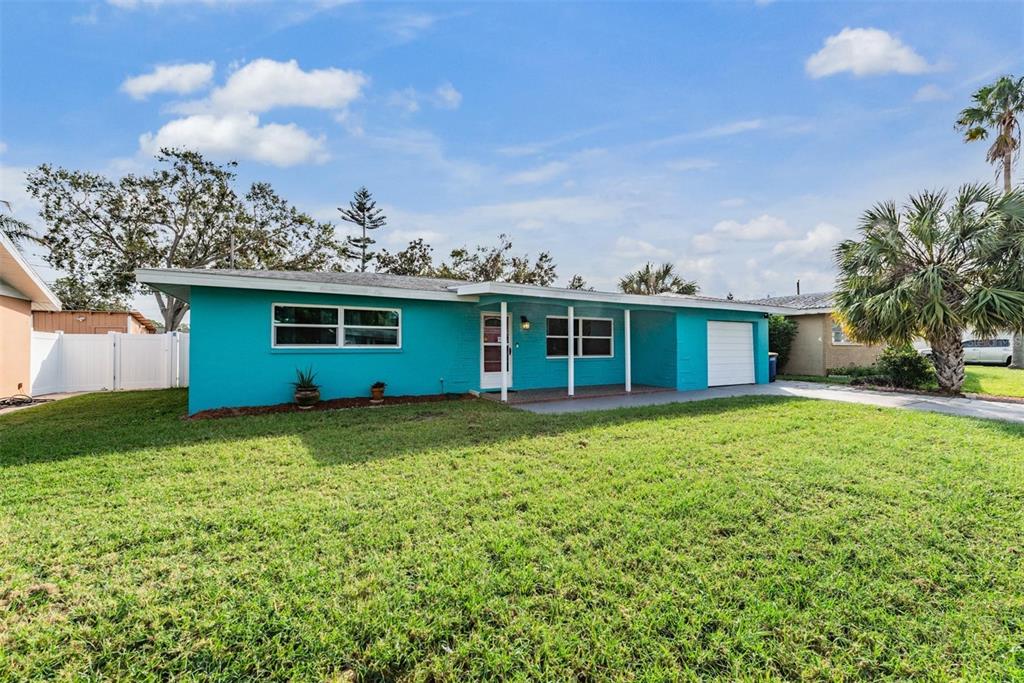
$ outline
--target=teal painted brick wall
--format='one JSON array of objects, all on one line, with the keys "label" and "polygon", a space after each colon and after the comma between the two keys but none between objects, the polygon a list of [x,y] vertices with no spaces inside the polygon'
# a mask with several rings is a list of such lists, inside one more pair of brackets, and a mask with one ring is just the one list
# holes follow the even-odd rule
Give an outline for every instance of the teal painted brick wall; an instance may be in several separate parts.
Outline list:
[{"label": "teal painted brick wall", "polygon": [[[386,381],[390,395],[439,394],[444,377],[444,391],[465,392],[479,387],[479,311],[473,304],[232,289],[192,287],[189,412],[220,407],[267,405],[291,401],[296,368],[314,367],[323,399],[368,395],[370,385],[377,380]],[[402,310],[402,349],[271,349],[271,306],[280,303],[394,307]]]},{"label": "teal painted brick wall", "polygon": [[632,354],[632,377],[634,383],[665,387],[675,388],[677,379],[676,336],[676,320],[674,311],[657,311],[635,310],[631,312],[632,330],[631,338]]},{"label": "teal painted brick wall", "polygon": [[[567,359],[550,359],[546,357],[546,316],[566,316],[567,304],[550,304],[526,301],[510,301],[507,307],[512,319],[513,368],[513,389],[525,389],[563,387],[568,383]],[[608,384],[619,384],[624,383],[623,314],[621,310],[589,305],[575,307],[575,317],[611,318],[613,322],[613,358],[576,358],[574,364],[576,386]],[[531,330],[521,329],[521,316],[526,316],[531,323]],[[480,310],[499,311],[498,304],[481,305]]]},{"label": "teal painted brick wall", "polygon": [[[194,287],[192,293],[189,412],[221,407],[266,405],[291,401],[296,368],[314,367],[324,399],[367,395],[370,384],[378,380],[386,382],[391,395],[457,392],[479,389],[480,372],[480,316],[483,311],[498,311],[498,303],[440,302],[235,289]],[[705,310],[672,311],[633,309],[633,382],[674,387],[681,390],[707,388],[707,320],[747,321],[753,323],[757,382],[767,383],[767,320],[758,314]],[[402,349],[271,349],[271,306],[275,303],[394,307],[402,310]],[[566,304],[534,300],[509,300],[513,350],[513,389],[564,387],[567,383],[567,360],[546,358],[546,316],[565,316]],[[612,358],[578,358],[575,363],[576,386],[624,382],[623,312],[619,309],[585,304],[576,306],[576,316],[613,319],[614,350]],[[530,331],[520,328],[523,315],[532,322]]]},{"label": "teal painted brick wall", "polygon": [[707,360],[707,321],[718,321],[749,322],[753,324],[751,332],[754,336],[755,378],[758,384],[768,383],[768,330],[767,319],[760,314],[718,310],[686,309],[677,311],[676,315],[677,361],[677,381],[676,388],[681,391],[706,389],[708,385]]}]

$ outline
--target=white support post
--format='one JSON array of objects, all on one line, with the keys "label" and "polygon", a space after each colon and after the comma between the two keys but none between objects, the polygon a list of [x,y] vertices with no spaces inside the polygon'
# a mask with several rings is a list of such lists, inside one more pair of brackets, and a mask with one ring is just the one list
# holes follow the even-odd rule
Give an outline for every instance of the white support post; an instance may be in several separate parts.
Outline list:
[{"label": "white support post", "polygon": [[567,357],[568,373],[567,394],[570,398],[574,397],[575,389],[574,364],[575,350],[575,328],[574,307],[569,305],[567,314],[568,332],[568,348]]},{"label": "white support post", "polygon": [[631,313],[629,309],[624,310],[624,352],[625,374],[625,393],[631,393],[632,389],[631,364]]},{"label": "white support post", "polygon": [[508,400],[508,334],[507,303],[503,300],[500,304],[500,350],[501,358],[500,362],[501,374],[501,401],[506,404]]}]

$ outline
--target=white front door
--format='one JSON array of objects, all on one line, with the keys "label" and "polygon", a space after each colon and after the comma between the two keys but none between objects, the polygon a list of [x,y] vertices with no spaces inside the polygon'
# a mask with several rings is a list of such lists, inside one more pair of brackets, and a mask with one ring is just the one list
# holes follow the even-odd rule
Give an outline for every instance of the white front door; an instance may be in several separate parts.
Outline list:
[{"label": "white front door", "polygon": [[[481,378],[480,383],[481,389],[495,389],[501,387],[501,319],[499,313],[485,313],[481,313]],[[508,386],[512,387],[511,316],[508,316],[506,326],[508,362],[507,366],[508,378]]]},{"label": "white front door", "polygon": [[745,322],[727,322],[709,321],[707,329],[708,355],[707,361],[708,377],[708,386],[717,386],[755,383],[753,325]]}]

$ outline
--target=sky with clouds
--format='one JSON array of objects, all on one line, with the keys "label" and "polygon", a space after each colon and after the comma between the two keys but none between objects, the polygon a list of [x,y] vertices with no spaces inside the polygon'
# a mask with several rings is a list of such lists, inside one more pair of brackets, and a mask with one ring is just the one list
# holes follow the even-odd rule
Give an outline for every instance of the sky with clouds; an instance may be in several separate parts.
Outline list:
[{"label": "sky with clouds", "polygon": [[[646,261],[672,262],[708,294],[754,297],[792,293],[799,278],[805,291],[828,289],[832,283],[831,248],[854,232],[858,215],[875,202],[926,189],[995,179],[981,145],[963,145],[952,124],[974,89],[1000,75],[1024,72],[1024,3],[813,3],[809,2],[414,4],[320,1],[271,3],[240,0],[98,0],[91,2],[4,2],[0,7],[0,189],[19,217],[40,224],[24,188],[24,172],[43,162],[113,174],[147,170],[160,146],[189,146],[221,160],[238,159],[241,181],[267,180],[300,208],[326,221],[363,183],[372,190],[390,219],[379,244],[393,250],[422,236],[441,254],[460,244],[494,243],[499,232],[511,235],[517,251],[551,251],[561,285],[577,272],[598,289],[613,289],[618,276]],[[156,313],[148,299],[140,299],[144,312]]]}]

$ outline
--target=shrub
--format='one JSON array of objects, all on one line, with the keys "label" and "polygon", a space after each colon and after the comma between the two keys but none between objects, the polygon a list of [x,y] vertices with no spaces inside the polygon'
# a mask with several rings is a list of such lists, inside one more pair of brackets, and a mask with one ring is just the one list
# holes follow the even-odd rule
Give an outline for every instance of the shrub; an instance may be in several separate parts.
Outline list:
[{"label": "shrub", "polygon": [[850,384],[856,386],[862,386],[866,385],[873,386],[891,386],[891,381],[889,377],[885,375],[873,374],[855,376],[851,381]]},{"label": "shrub", "polygon": [[936,381],[934,368],[929,360],[909,346],[890,346],[885,349],[877,361],[878,372],[888,378],[893,387],[918,389]]},{"label": "shrub", "polygon": [[853,366],[846,366],[833,368],[829,368],[826,373],[829,376],[837,375],[848,376],[853,378],[857,378],[871,376],[876,376],[880,374],[880,370],[875,365],[861,366],[851,365]]},{"label": "shrub", "polygon": [[781,315],[770,315],[769,320],[769,351],[778,353],[778,367],[780,371],[784,368],[788,360],[792,343],[798,331],[798,326],[795,320]]}]

